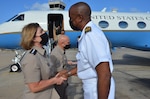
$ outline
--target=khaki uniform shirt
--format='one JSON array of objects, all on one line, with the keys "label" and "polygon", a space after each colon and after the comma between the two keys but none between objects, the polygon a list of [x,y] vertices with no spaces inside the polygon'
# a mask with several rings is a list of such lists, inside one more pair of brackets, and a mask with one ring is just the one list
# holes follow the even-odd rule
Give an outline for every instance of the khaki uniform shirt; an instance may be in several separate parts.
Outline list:
[{"label": "khaki uniform shirt", "polygon": [[67,58],[65,54],[65,51],[62,49],[57,45],[52,51],[51,54],[51,58],[53,62],[55,67],[53,67],[57,69],[56,70],[57,72],[63,70],[65,67],[66,69],[67,63]]},{"label": "khaki uniform shirt", "polygon": [[24,95],[24,99],[50,99],[51,95],[52,88],[53,86],[50,87],[42,91],[36,93],[32,93],[29,88],[27,84],[27,83],[38,82],[42,80],[46,80],[50,78],[51,77],[50,64],[47,59],[44,54],[45,54],[45,50],[41,48],[37,47],[33,47],[32,49],[27,51],[25,55],[21,61],[22,69],[24,76],[25,88]]}]

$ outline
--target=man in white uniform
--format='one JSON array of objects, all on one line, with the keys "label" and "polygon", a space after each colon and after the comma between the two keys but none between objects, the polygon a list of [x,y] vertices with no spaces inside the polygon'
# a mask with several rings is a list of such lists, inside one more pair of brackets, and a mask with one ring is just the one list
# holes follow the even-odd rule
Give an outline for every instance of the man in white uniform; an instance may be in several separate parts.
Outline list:
[{"label": "man in white uniform", "polygon": [[80,79],[82,79],[84,92],[84,99],[114,99],[115,97],[115,84],[112,75],[113,70],[113,66],[111,57],[109,44],[104,34],[100,29],[100,28],[95,25],[91,20],[91,10],[88,4],[87,4],[83,2],[79,2],[71,6],[70,10],[69,8],[70,25],[73,30],[78,30],[82,31],[81,36],[79,39],[78,44],[78,52],[76,57],[77,59],[77,72]]}]

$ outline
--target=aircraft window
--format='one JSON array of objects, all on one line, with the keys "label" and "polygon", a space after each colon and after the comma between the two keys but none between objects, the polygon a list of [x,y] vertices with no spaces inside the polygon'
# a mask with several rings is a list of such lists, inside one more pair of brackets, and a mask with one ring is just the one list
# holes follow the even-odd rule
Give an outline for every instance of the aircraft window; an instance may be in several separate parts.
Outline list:
[{"label": "aircraft window", "polygon": [[119,27],[122,28],[127,28],[128,24],[128,23],[124,21],[120,21],[122,22],[119,22]]},{"label": "aircraft window", "polygon": [[61,5],[60,4],[60,8],[65,9],[65,6]]},{"label": "aircraft window", "polygon": [[14,16],[5,22],[8,22],[16,17],[18,15],[16,15]]},{"label": "aircraft window", "polygon": [[20,15],[11,21],[23,21],[24,19],[24,14],[22,14]]},{"label": "aircraft window", "polygon": [[50,5],[50,8],[54,8],[55,5]]},{"label": "aircraft window", "polygon": [[59,4],[56,4],[55,7],[59,7]]},{"label": "aircraft window", "polygon": [[142,22],[138,22],[137,25],[140,29],[141,27],[141,29],[146,27],[146,23]]},{"label": "aircraft window", "polygon": [[99,24],[100,27],[103,28],[107,28],[109,25],[110,24],[106,21],[100,21]]}]

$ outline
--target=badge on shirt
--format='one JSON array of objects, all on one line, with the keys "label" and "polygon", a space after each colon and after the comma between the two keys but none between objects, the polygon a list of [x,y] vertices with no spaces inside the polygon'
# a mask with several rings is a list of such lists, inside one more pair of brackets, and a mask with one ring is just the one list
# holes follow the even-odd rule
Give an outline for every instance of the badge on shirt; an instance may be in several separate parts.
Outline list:
[{"label": "badge on shirt", "polygon": [[90,32],[91,31],[91,27],[89,26],[85,28],[85,33]]}]

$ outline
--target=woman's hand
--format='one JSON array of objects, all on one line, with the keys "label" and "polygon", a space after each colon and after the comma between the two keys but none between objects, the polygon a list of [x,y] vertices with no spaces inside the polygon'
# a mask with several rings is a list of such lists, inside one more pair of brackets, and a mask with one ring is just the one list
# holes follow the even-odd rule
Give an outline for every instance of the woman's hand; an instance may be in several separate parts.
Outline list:
[{"label": "woman's hand", "polygon": [[55,77],[54,77],[57,85],[60,85],[66,80],[68,79],[62,76],[60,76],[60,73],[57,73]]}]

